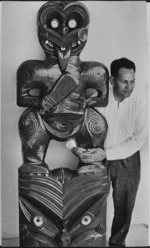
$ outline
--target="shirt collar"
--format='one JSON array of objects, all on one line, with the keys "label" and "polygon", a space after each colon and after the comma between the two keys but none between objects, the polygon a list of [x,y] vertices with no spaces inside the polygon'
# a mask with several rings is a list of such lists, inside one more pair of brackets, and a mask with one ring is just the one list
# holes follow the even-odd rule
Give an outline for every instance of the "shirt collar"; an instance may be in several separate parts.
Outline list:
[{"label": "shirt collar", "polygon": [[[118,102],[115,100],[113,92],[113,88],[114,87],[110,86],[109,91],[109,101],[114,102],[114,104],[118,104]],[[132,96],[134,94],[132,93],[130,97],[125,98],[122,102],[119,103],[119,105],[121,104],[122,105],[126,104],[126,101],[127,103]]]}]

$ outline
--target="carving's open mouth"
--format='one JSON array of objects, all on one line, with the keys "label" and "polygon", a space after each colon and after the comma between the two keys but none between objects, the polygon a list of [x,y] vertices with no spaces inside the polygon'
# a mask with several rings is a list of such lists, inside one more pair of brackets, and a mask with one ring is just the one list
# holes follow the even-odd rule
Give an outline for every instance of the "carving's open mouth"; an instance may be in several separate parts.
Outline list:
[{"label": "carving's open mouth", "polygon": [[54,46],[52,42],[48,40],[46,40],[45,43],[47,46],[53,48]]},{"label": "carving's open mouth", "polygon": [[68,43],[66,46],[62,44],[62,46],[54,43],[48,40],[48,39],[44,42],[44,46],[47,51],[50,52],[56,53],[60,66],[61,70],[64,71],[65,71],[66,67],[67,67],[68,61],[71,55],[77,54],[82,48],[84,44],[85,43],[79,40],[73,42],[68,45]]},{"label": "carving's open mouth", "polygon": [[[79,39],[77,42],[73,42],[71,45],[71,50],[73,50],[80,47],[82,43]],[[48,48],[54,48],[55,45],[53,45],[55,44],[48,40],[45,41],[45,46]],[[67,48],[63,46],[61,47],[60,48],[61,51],[65,51]]]},{"label": "carving's open mouth", "polygon": [[81,45],[81,41],[79,39],[77,42],[73,42],[72,44],[72,48],[75,48],[80,46]]}]

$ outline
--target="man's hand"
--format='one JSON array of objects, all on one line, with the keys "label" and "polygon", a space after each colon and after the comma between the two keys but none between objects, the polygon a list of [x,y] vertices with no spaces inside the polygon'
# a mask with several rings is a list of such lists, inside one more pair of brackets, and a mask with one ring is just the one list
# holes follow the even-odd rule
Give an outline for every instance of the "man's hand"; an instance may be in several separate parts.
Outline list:
[{"label": "man's hand", "polygon": [[77,156],[82,162],[83,155],[87,150],[83,148],[79,147],[73,147],[71,150],[74,155]]},{"label": "man's hand", "polygon": [[89,150],[83,153],[82,162],[84,163],[88,163],[99,162],[105,159],[106,157],[106,153],[103,149],[99,148],[96,148],[92,149],[87,149]]},{"label": "man's hand", "polygon": [[99,148],[90,149],[86,149],[78,147],[73,147],[71,150],[73,154],[77,156],[83,163],[90,163],[99,162],[105,159],[106,157],[106,153],[103,149]]}]

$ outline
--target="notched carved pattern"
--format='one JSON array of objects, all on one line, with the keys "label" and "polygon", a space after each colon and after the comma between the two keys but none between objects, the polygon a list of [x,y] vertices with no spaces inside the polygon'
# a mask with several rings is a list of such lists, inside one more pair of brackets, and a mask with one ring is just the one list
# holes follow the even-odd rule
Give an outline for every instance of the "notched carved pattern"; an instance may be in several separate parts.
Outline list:
[{"label": "notched carved pattern", "polygon": [[77,172],[64,168],[49,171],[49,176],[30,176],[20,177],[19,182],[20,204],[20,225],[21,247],[36,247],[45,246],[50,247],[73,246],[77,247],[84,246],[101,246],[105,245],[105,212],[106,208],[105,204],[109,186],[108,181],[106,168],[96,175],[92,174],[79,176]]}]

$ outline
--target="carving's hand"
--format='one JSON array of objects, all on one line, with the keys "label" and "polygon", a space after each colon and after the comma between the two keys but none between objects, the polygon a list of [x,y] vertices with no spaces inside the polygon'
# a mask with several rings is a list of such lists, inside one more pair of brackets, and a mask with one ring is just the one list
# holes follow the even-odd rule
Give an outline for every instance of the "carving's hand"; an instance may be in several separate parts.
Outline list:
[{"label": "carving's hand", "polygon": [[83,155],[85,151],[86,153],[86,149],[79,147],[73,147],[71,150],[74,155],[77,156],[82,162]]},{"label": "carving's hand", "polygon": [[96,103],[97,101],[98,100],[94,98],[98,97],[98,91],[96,89],[92,88],[88,88],[86,91],[86,107],[90,107],[89,106]]},{"label": "carving's hand", "polygon": [[47,112],[53,111],[56,107],[54,104],[54,103],[49,95],[45,95],[47,96],[44,96],[41,102],[41,105],[42,109],[40,110],[40,114],[45,114]]},{"label": "carving's hand", "polygon": [[89,107],[97,102],[97,99],[91,98],[90,98],[86,100],[86,107]]},{"label": "carving's hand", "polygon": [[82,162],[87,163],[99,162],[105,159],[106,157],[106,153],[103,149],[99,148],[95,148],[93,149],[88,149],[88,151],[83,153],[83,155]]}]

